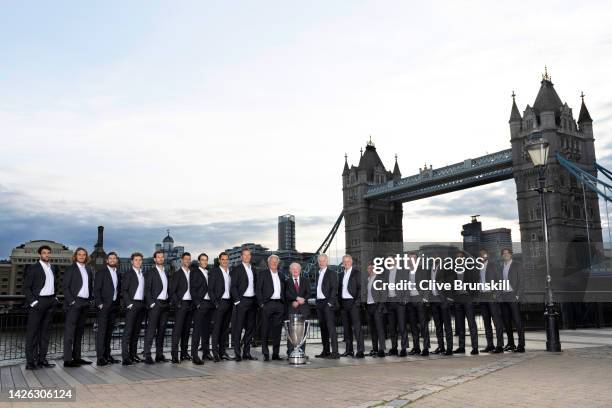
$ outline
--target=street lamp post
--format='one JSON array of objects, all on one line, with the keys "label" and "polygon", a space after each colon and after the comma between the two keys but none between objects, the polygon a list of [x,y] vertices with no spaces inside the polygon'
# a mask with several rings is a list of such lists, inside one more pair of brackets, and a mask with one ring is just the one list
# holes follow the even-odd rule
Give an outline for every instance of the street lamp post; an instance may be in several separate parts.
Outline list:
[{"label": "street lamp post", "polygon": [[546,276],[546,308],[544,313],[544,317],[546,333],[546,350],[553,352],[561,352],[561,347],[559,332],[559,314],[555,311],[552,284],[550,270],[550,259],[548,235],[547,220],[547,213],[545,196],[546,190],[546,175],[545,171],[548,157],[549,145],[544,139],[539,139],[526,146],[527,151],[534,165],[538,171],[538,188],[536,188],[540,196],[545,252]]}]

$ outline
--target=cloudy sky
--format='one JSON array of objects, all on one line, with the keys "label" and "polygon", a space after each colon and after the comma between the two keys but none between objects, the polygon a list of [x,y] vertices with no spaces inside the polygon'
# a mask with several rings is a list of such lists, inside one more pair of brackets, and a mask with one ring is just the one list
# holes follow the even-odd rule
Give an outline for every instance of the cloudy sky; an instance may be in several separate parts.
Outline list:
[{"label": "cloudy sky", "polygon": [[[509,147],[508,120],[513,89],[521,111],[534,100],[545,64],[559,94],[577,113],[582,90],[593,118],[599,160],[612,165],[612,83],[608,78],[612,63],[612,7],[605,2],[510,2],[470,1],[426,2],[386,1],[236,2],[214,1],[2,2],[0,17],[0,147],[0,258],[8,256],[12,248],[30,239],[51,239],[70,245],[94,245],[97,225],[106,225],[106,250],[150,252],[169,227],[177,243],[192,251],[214,252],[244,242],[257,242],[276,249],[276,216],[289,212],[296,216],[298,250],[314,251],[342,210],[341,175],[345,152],[353,165],[370,134],[385,165],[392,166],[396,152],[403,175],[415,174],[424,163],[439,167]],[[404,240],[460,240],[460,227],[473,214],[480,214],[485,228],[512,227],[515,240],[519,238],[513,180],[404,205]],[[331,249],[341,252],[345,242],[341,236]]]}]

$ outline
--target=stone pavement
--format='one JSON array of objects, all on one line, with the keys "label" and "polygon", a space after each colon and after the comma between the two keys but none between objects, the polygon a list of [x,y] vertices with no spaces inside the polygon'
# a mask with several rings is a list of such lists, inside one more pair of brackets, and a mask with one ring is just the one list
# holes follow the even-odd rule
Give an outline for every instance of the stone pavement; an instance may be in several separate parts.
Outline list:
[{"label": "stone pavement", "polygon": [[[561,336],[564,352],[558,354],[542,352],[543,333],[528,333],[527,353],[493,355],[438,357],[378,358],[329,360],[313,359],[307,366],[291,367],[285,362],[269,362],[255,361],[207,363],[200,368],[184,361],[179,368],[168,365],[146,367],[141,364],[134,367],[100,367],[80,368],[88,371],[90,377],[57,367],[52,372],[76,388],[77,402],[49,403],[32,402],[0,403],[0,407],[82,406],[91,407],[182,407],[193,406],[216,407],[369,407],[373,406],[458,407],[485,407],[498,406],[521,407],[612,407],[612,329],[563,331]],[[149,375],[157,370],[176,375],[189,375],[182,378],[154,378]],[[309,345],[308,354],[312,356],[321,349],[316,345]],[[101,383],[91,380],[93,374],[107,383]]]}]

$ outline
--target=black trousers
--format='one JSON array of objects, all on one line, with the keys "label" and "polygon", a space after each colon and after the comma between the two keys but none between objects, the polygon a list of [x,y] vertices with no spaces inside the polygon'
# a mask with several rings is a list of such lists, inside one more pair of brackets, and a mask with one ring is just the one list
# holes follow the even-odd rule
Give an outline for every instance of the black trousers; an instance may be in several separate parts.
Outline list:
[{"label": "black trousers", "polygon": [[138,300],[134,300],[132,303],[132,307],[126,310],[124,332],[122,338],[122,359],[124,360],[131,359],[136,356],[137,350],[138,340],[145,314],[145,307],[142,301]]},{"label": "black trousers", "polygon": [[322,343],[323,347],[323,354],[329,354],[330,350],[330,342],[331,344],[331,350],[334,354],[338,352],[338,343],[335,322],[335,310],[329,306],[326,299],[316,300],[316,305],[317,315],[321,332]]},{"label": "black trousers", "polygon": [[[307,303],[303,304],[304,305],[300,305],[296,308],[293,308],[291,304],[289,305],[288,310],[288,315],[295,314],[300,314],[305,318],[303,319],[308,319],[310,312],[309,307]],[[293,350],[293,346],[287,336],[287,356],[289,356]],[[306,350],[306,345],[307,341],[305,341],[301,348],[304,353]]]},{"label": "black trousers", "polygon": [[25,350],[27,363],[31,364],[35,364],[46,359],[49,343],[52,319],[56,301],[54,296],[39,296],[37,304],[33,307],[29,307],[26,334],[26,341]]},{"label": "black trousers", "polygon": [[368,319],[368,323],[372,344],[372,350],[376,352],[386,350],[385,339],[384,314],[382,311],[383,304],[373,303],[375,304],[367,304],[366,308]]},{"label": "black trousers", "polygon": [[461,348],[465,348],[465,335],[466,337],[465,322],[466,318],[467,318],[470,334],[472,349],[478,349],[478,330],[475,317],[474,305],[471,300],[459,300],[454,303],[455,309],[455,321],[456,333],[458,337],[459,347]]},{"label": "black trousers", "polygon": [[203,355],[207,355],[210,351],[210,345],[211,323],[215,309],[213,303],[209,300],[202,300],[196,307],[194,311],[192,340],[191,349],[192,358],[195,359],[198,355],[198,350],[201,342],[203,346]]},{"label": "black trousers", "polygon": [[64,361],[68,361],[81,359],[81,344],[84,332],[85,322],[89,305],[89,300],[77,297],[74,304],[67,307],[65,317],[64,344],[64,353],[63,355]]},{"label": "black trousers", "polygon": [[407,309],[413,342],[413,348],[420,350],[420,336],[423,340],[423,349],[430,349],[430,341],[428,325],[429,320],[424,305],[422,301],[415,300],[407,303]]},{"label": "black trousers", "polygon": [[273,356],[278,356],[280,351],[280,344],[284,313],[284,306],[281,300],[270,300],[264,304],[262,311],[262,327],[261,331],[262,341],[262,354],[266,356],[269,355],[268,341],[271,340],[272,344]]},{"label": "black trousers", "polygon": [[[243,297],[239,304],[235,305],[231,323],[232,329],[232,342],[236,357],[241,355],[241,342],[243,347],[243,355],[250,354],[250,348],[256,324],[257,310],[257,303],[254,297],[251,298]],[[240,336],[244,328],[244,337]]]},{"label": "black trousers", "polygon": [[145,357],[151,357],[151,350],[153,341],[155,338],[156,357],[163,357],[164,347],[164,342],[168,317],[169,306],[167,301],[158,300],[155,301],[155,306],[152,308],[148,307],[147,311],[148,319],[145,335],[144,353]]},{"label": "black trousers", "polygon": [[501,309],[499,303],[488,299],[479,303],[485,329],[485,334],[487,343],[487,347],[493,347],[493,331],[491,321],[494,323],[496,336],[496,347],[503,347],[503,327],[504,329],[503,320],[501,314]]},{"label": "black trousers", "polygon": [[119,306],[114,302],[110,304],[104,304],[101,310],[98,307],[97,320],[96,347],[96,354],[98,359],[104,358],[107,359],[111,357],[111,349],[110,344]]},{"label": "black trousers", "polygon": [[192,300],[181,300],[179,304],[177,304],[175,311],[175,316],[174,325],[172,333],[172,339],[171,354],[173,358],[178,358],[179,344],[180,342],[180,357],[188,356],[188,344],[190,335],[193,316],[192,311]]},{"label": "black trousers", "polygon": [[228,343],[227,335],[229,331],[229,326],[232,314],[232,307],[233,305],[229,299],[221,299],[214,312],[214,317],[212,337],[212,350],[214,355],[221,355],[225,353]]},{"label": "black trousers", "polygon": [[513,334],[513,324],[516,329],[518,336],[518,347],[525,347],[525,342],[524,327],[520,313],[520,303],[514,299],[509,294],[501,304],[502,316],[508,340],[508,345],[515,345]]},{"label": "black trousers", "polygon": [[[431,311],[435,326],[438,348],[452,350],[453,344],[453,335],[451,319],[448,301],[444,298],[439,296],[438,297],[434,297],[430,303]],[[446,337],[446,348],[444,341]]]},{"label": "black trousers", "polygon": [[396,301],[398,302],[387,302],[387,308],[388,314],[387,314],[389,329],[389,333],[391,340],[391,350],[397,350],[398,346],[398,334],[400,338],[401,349],[404,350],[409,346],[406,323],[407,322],[406,307],[406,303]]},{"label": "black trousers", "polygon": [[361,310],[360,303],[352,299],[343,299],[342,302],[341,316],[343,325],[344,334],[344,338],[346,345],[346,352],[353,353],[353,338],[355,338],[357,343],[357,353],[364,353],[364,343],[363,334],[361,328]]}]

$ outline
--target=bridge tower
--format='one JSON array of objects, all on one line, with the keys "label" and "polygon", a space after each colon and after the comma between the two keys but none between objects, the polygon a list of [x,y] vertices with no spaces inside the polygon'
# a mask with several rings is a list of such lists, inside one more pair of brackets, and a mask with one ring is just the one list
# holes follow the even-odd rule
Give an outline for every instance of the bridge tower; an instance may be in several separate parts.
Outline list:
[{"label": "bridge tower", "polygon": [[513,160],[513,176],[515,180],[522,248],[524,263],[532,278],[537,278],[532,284],[539,286],[544,282],[540,273],[544,269],[542,215],[538,193],[533,190],[537,185],[538,175],[531,162],[525,148],[528,141],[542,137],[550,144],[546,176],[548,192],[546,193],[551,261],[554,285],[555,277],[567,277],[591,264],[592,258],[602,254],[602,237],[598,199],[597,195],[588,189],[584,190],[579,182],[559,164],[555,157],[558,152],[591,174],[596,175],[594,167],[595,155],[592,121],[583,99],[578,119],[574,120],[572,109],[560,99],[548,74],[545,69],[537,96],[532,106],[527,105],[522,116],[517,108],[514,92],[509,122]]},{"label": "bridge tower", "polygon": [[368,263],[371,259],[373,245],[380,243],[403,243],[402,224],[403,211],[401,202],[393,202],[364,198],[367,189],[374,185],[391,182],[402,178],[396,155],[394,171],[387,171],[378,154],[371,138],[366,146],[365,151],[361,150],[359,165],[349,167],[346,155],[342,176],[343,184],[343,205],[345,228],[346,251],[353,257],[356,265],[365,271]]}]

